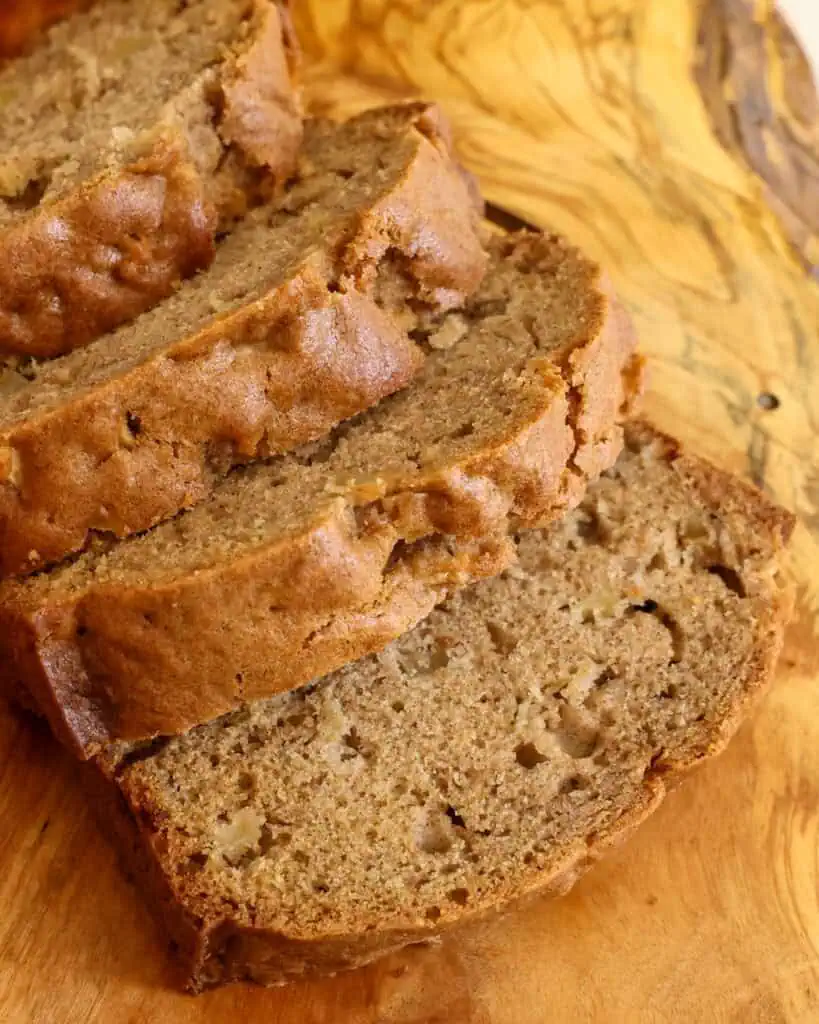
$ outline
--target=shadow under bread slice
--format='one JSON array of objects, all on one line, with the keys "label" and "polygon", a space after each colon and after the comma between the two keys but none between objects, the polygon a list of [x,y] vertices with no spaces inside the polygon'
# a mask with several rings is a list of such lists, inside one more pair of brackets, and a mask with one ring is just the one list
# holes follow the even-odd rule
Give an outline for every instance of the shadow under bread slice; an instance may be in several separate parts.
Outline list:
[{"label": "shadow under bread slice", "polygon": [[0,586],[0,652],[9,685],[25,684],[57,734],[80,755],[87,756],[111,739],[181,732],[247,701],[290,689],[383,646],[419,621],[454,588],[499,572],[514,558],[513,531],[561,516],[580,499],[588,482],[614,461],[621,447],[621,421],[640,387],[640,366],[629,321],[594,265],[556,236],[524,233],[491,241],[491,264],[479,292],[458,312],[446,315],[425,341],[429,354],[414,383],[310,448],[234,472],[200,505],[144,535],[81,556],[51,572]]},{"label": "shadow under bread slice", "polygon": [[297,176],[274,202],[251,213],[219,247],[214,264],[136,321],[84,348],[58,359],[0,379],[0,573],[11,574],[37,570],[83,548],[95,531],[120,537],[144,530],[205,498],[233,464],[277,454],[324,435],[334,426],[409,382],[423,358],[407,332],[426,318],[461,302],[478,286],[486,265],[474,200],[452,158],[446,126],[433,106],[411,104],[372,111],[341,125],[309,121]]},{"label": "shadow under bread slice", "polygon": [[269,0],[156,0],[144,5],[127,0],[100,0],[51,28],[31,53],[0,66],[0,357],[53,357],[81,346],[149,308],[172,292],[177,283],[212,261],[215,235],[292,173],[302,136],[301,109],[294,81],[297,49],[286,3]]},{"label": "shadow under bread slice", "polygon": [[451,928],[541,893],[562,893],[602,854],[650,813],[681,774],[722,749],[772,674],[791,601],[781,576],[782,551],[793,519],[752,488],[679,451],[673,440],[636,424],[616,465],[589,488],[579,508],[550,528],[520,534],[517,564],[500,577],[459,592],[385,650],[298,690],[254,704],[174,739],[107,748],[97,763],[110,783],[100,826],[121,836],[138,881],[177,946],[184,984],[193,989],[244,978],[271,985],[358,966],[409,943],[428,941]]}]

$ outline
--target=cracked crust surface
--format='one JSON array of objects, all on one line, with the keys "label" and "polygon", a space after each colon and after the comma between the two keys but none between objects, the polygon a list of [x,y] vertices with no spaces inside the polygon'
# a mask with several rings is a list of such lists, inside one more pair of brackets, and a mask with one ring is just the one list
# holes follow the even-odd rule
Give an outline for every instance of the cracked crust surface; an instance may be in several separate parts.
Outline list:
[{"label": "cracked crust surface", "polygon": [[116,832],[179,950],[184,980],[191,989],[243,978],[271,985],[354,967],[411,942],[430,941],[444,931],[541,893],[564,893],[593,862],[651,812],[682,773],[722,749],[774,669],[790,604],[779,563],[794,520],[746,485],[679,451],[672,440],[639,423],[628,428],[627,446],[614,468],[590,486],[578,509],[548,529],[518,536],[518,563],[501,576],[459,592],[387,649],[294,692],[251,705],[183,736],[142,746],[113,745],[97,761],[118,797],[118,810],[102,817],[103,827]]},{"label": "cracked crust surface", "polygon": [[[0,358],[51,357],[77,348],[151,307],[172,292],[177,283],[211,262],[215,235],[292,170],[302,135],[300,105],[291,80],[298,54],[286,4],[263,0],[194,0],[186,4],[156,0],[135,15],[131,0],[105,0],[53,27],[37,50],[0,68],[3,152],[0,162]],[[121,80],[129,81],[128,91],[113,87]]]},{"label": "cracked crust surface", "polygon": [[452,157],[447,128],[436,108],[421,103],[372,110],[344,124],[309,121],[294,180],[275,200],[250,214],[220,246],[213,265],[137,320],[73,353],[0,379],[0,487],[0,572],[7,575],[36,571],[84,547],[96,531],[120,537],[143,531],[206,497],[233,465],[278,454],[325,435],[332,427],[408,383],[421,364],[422,352],[406,333],[425,319],[463,301],[479,284],[486,265],[473,200]]},{"label": "cracked crust surface", "polygon": [[270,462],[236,470],[197,507],[149,532],[27,580],[9,581],[0,587],[0,644],[9,683],[26,685],[60,738],[85,757],[109,740],[180,732],[245,702],[290,689],[382,646],[414,625],[455,588],[501,571],[514,558],[513,530],[558,518],[579,499],[587,481],[615,460],[622,442],[620,425],[639,389],[640,369],[629,324],[597,267],[556,236],[525,233],[491,241],[491,264],[479,292],[462,308],[417,335],[430,354],[414,383],[311,447]]}]

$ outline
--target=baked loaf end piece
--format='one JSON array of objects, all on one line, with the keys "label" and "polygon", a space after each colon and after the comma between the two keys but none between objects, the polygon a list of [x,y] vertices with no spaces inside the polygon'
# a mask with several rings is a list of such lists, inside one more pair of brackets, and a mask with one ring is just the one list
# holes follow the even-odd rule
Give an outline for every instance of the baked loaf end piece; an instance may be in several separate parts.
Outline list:
[{"label": "baked loaf end piece", "polygon": [[0,585],[0,654],[8,683],[27,685],[59,737],[85,756],[110,739],[135,739],[183,731],[245,702],[291,688],[383,646],[419,621],[453,588],[500,571],[513,559],[512,529],[559,516],[579,498],[587,480],[616,459],[622,438],[619,424],[640,384],[630,325],[593,264],[553,235],[526,234],[494,240],[485,282],[464,308],[428,329],[426,362],[413,384],[308,449],[234,471],[208,498],[184,515],[104,551],[90,551],[50,572]]},{"label": "baked loaf end piece", "polygon": [[157,0],[137,6],[129,0],[104,0],[56,25],[35,51],[0,68],[0,102],[2,109],[0,176],[0,356],[55,356],[83,344],[150,307],[171,292],[176,283],[211,262],[215,233],[262,195],[270,183],[291,173],[302,134],[300,107],[290,79],[297,53],[286,4],[265,0]]},{"label": "baked loaf end piece", "polygon": [[421,103],[372,110],[346,123],[309,121],[295,177],[275,200],[248,215],[220,245],[214,263],[157,306],[108,336],[58,359],[0,376],[0,493],[0,574],[20,574],[37,570],[83,548],[97,532],[120,537],[142,531],[203,499],[234,464],[275,455],[325,435],[332,427],[408,383],[424,358],[407,331],[463,300],[479,286],[486,264],[476,207],[451,154],[447,127],[436,108]]},{"label": "baked loaf end piece", "polygon": [[605,850],[655,808],[674,778],[722,748],[773,671],[790,602],[780,574],[780,556],[792,519],[753,490],[678,450],[673,441],[638,425],[616,467],[591,487],[579,508],[551,529],[520,534],[518,564],[502,576],[461,592],[386,650],[292,693],[252,705],[178,738],[143,746],[114,745],[98,761],[118,791],[119,832],[179,951],[186,982],[192,990],[239,978],[270,984],[349,968],[540,892],[562,892]]}]

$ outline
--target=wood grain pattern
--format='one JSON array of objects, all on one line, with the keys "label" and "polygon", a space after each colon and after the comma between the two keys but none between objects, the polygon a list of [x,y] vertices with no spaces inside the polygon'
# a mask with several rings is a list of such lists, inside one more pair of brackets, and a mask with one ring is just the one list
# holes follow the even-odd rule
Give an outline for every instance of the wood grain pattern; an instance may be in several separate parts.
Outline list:
[{"label": "wood grain pattern", "polygon": [[819,110],[810,67],[786,22],[771,4],[756,5],[750,0],[708,0],[700,17],[695,75],[719,141],[729,150],[740,153],[764,181],[766,202],[777,212],[784,229],[812,273],[819,279]]},{"label": "wood grain pattern", "polygon": [[[412,950],[355,974],[273,992],[238,986],[194,1000],[167,990],[158,937],[145,910],[96,833],[71,763],[32,722],[0,712],[0,1021],[18,1024],[267,1021],[281,1024],[483,1024],[734,1022],[738,1024],[806,1024],[819,1020],[819,480],[819,293],[809,274],[809,233],[796,237],[783,205],[811,232],[813,95],[784,72],[771,4],[683,0],[305,0],[295,6],[308,52],[307,93],[314,108],[342,114],[388,97],[420,92],[441,99],[452,119],[461,151],[489,198],[534,223],[555,225],[606,263],[631,308],[654,367],[649,412],[716,462],[754,479],[800,516],[792,557],[800,604],[778,683],[727,753],[677,790],[638,835],[559,901],[540,903],[425,950]],[[767,96],[790,96],[789,105],[774,104],[767,132],[792,131],[799,144],[779,150],[778,179],[755,157],[748,139],[758,127],[736,92],[758,86],[755,77],[708,56],[708,47],[743,47],[749,14]]]}]

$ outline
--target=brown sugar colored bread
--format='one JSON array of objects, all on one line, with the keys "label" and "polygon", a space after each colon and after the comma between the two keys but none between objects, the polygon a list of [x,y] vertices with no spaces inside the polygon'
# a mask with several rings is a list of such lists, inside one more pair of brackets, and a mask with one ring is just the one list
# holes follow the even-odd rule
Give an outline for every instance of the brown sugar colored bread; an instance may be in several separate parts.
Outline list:
[{"label": "brown sugar colored bread", "polygon": [[486,263],[473,200],[451,156],[445,126],[435,108],[415,103],[369,112],[343,125],[309,121],[296,177],[277,199],[250,214],[220,246],[214,264],[136,320],[84,348],[21,373],[7,370],[0,402],[0,573],[13,574],[36,570],[84,547],[95,531],[121,537],[145,529],[204,498],[233,464],[283,452],[326,434],[330,428],[408,383],[423,358],[407,329],[466,298],[479,285]]},{"label": "brown sugar colored bread", "polygon": [[0,585],[0,658],[9,685],[26,685],[57,734],[79,754],[88,756],[106,741],[180,732],[247,701],[290,689],[382,646],[418,622],[453,588],[502,570],[513,557],[512,529],[559,516],[580,498],[587,482],[614,461],[621,445],[620,421],[634,397],[641,376],[629,323],[596,267],[554,235],[524,234],[493,241],[489,271],[480,289],[464,308],[427,327],[429,356],[414,383],[310,448],[235,471],[202,504],[142,536],[129,538],[107,550],[92,550],[48,573]]},{"label": "brown sugar colored bread", "polygon": [[300,690],[251,705],[183,736],[145,746],[114,745],[98,762],[118,791],[119,822],[110,811],[103,823],[118,829],[177,949],[190,989],[245,978],[269,985],[357,966],[408,943],[429,940],[450,928],[535,894],[564,892],[595,859],[655,808],[677,776],[722,748],[773,671],[789,606],[778,562],[792,519],[752,489],[679,452],[672,440],[637,426],[616,467],[590,487],[579,509],[548,530],[520,534],[517,565],[502,576],[460,592],[385,650]]},{"label": "brown sugar colored bread", "polygon": [[127,0],[104,0],[56,25],[31,53],[5,64],[0,71],[0,357],[50,357],[71,350],[149,308],[172,291],[176,283],[212,261],[215,233],[292,170],[302,133],[300,108],[291,80],[296,51],[286,4],[265,0],[155,0],[140,5]]}]

